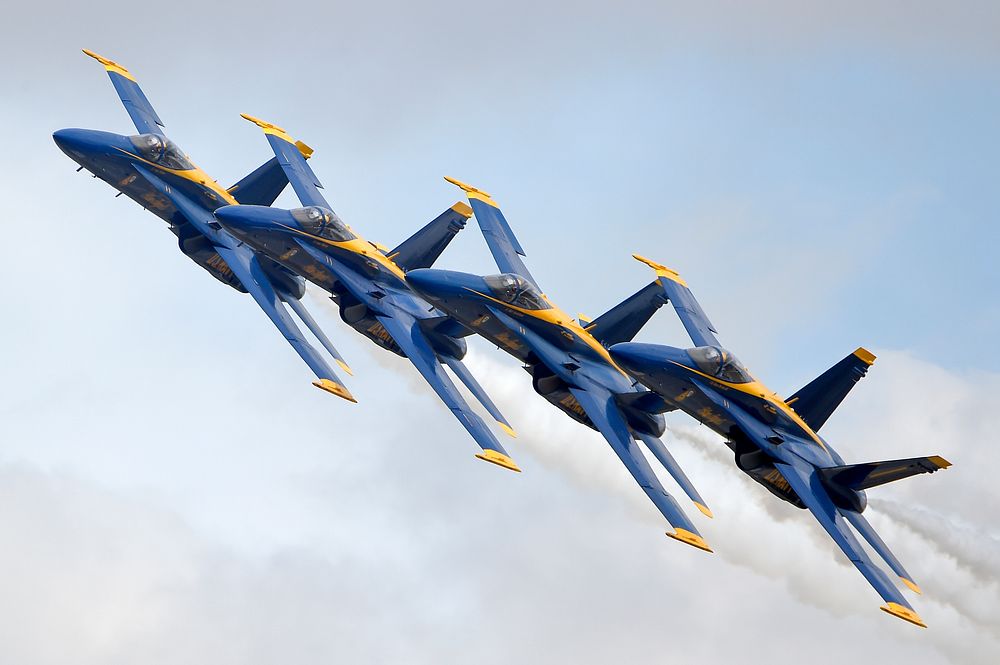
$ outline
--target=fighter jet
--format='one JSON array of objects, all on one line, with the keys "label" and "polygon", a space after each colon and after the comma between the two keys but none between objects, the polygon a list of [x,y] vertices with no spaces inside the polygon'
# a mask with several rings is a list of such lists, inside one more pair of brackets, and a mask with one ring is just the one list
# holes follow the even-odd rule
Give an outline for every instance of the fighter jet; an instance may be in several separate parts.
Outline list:
[{"label": "fighter jet", "polygon": [[666,400],[672,409],[680,409],[721,435],[734,453],[737,467],[776,496],[800,508],[807,508],[886,602],[881,610],[922,627],[927,627],[896,586],[860,545],[850,526],[864,538],[908,588],[920,594],[919,587],[862,514],[867,504],[865,489],[950,466],[945,458],[934,456],[850,465],[817,433],[876,358],[863,347],[856,350],[786,400],[759,382],[716,337],[717,332],[683,279],[675,271],[636,255],[637,259],[653,267],[664,296],[668,298],[696,347],[685,349],[642,343],[618,343],[609,350],[616,363]]},{"label": "fighter jet", "polygon": [[[198,167],[163,132],[163,124],[131,73],[120,64],[84,49],[86,54],[104,65],[119,96],[140,134],[129,136],[88,129],[62,129],[52,134],[56,144],[83,169],[87,170],[165,221],[178,240],[180,250],[218,280],[238,291],[250,294],[318,378],[313,385],[350,401],[356,401],[322,355],[307,341],[282,303],[287,303],[345,372],[351,371],[300,300],[305,291],[305,280],[241,243],[221,228],[211,213],[218,207],[229,204],[271,204],[288,183],[280,164],[273,158],[228,189],[224,189]],[[301,143],[297,148],[306,156],[313,151]]]},{"label": "fighter jet", "polygon": [[534,390],[573,419],[601,432],[632,476],[674,529],[668,536],[711,553],[711,549],[673,497],[663,488],[635,440],[641,440],[703,513],[711,518],[710,510],[660,439],[665,427],[662,412],[669,407],[658,395],[639,386],[613,362],[606,346],[631,339],[665,301],[658,283],[652,283],[595,320],[575,320],[548,300],[522,261],[524,252],[495,201],[488,193],[451,178],[445,178],[466,192],[482,232],[502,274],[483,276],[445,270],[419,269],[406,272],[407,282],[435,306],[521,361],[531,376]]},{"label": "fighter jet", "polygon": [[462,361],[467,349],[464,338],[473,332],[413,293],[405,281],[404,271],[431,266],[472,214],[470,207],[460,202],[449,208],[393,250],[365,240],[338,217],[320,191],[321,185],[297,145],[283,128],[245,114],[245,118],[262,128],[303,207],[290,210],[263,206],[225,206],[215,211],[216,218],[230,234],[285,268],[302,275],[331,294],[345,322],[380,347],[408,359],[483,449],[476,457],[513,471],[521,471],[482,419],[470,408],[443,367],[448,366],[508,434],[514,437],[514,431]]}]

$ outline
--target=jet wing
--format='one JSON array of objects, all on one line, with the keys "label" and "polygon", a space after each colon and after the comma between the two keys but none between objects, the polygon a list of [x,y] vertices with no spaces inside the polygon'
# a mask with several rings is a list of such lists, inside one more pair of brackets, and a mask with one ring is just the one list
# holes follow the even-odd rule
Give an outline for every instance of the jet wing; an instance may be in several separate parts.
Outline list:
[{"label": "jet wing", "polygon": [[232,270],[242,284],[295,350],[319,378],[314,385],[349,401],[357,402],[326,361],[305,338],[283,305],[282,301],[260,264],[254,252],[247,245],[238,244],[229,236],[213,228],[214,218],[210,212],[198,206],[140,165],[135,165],[136,169],[158,190],[169,199],[192,224],[196,228],[212,241],[215,249]]},{"label": "jet wing", "polygon": [[[675,533],[666,533],[671,537],[706,551],[712,551],[672,496],[661,485],[628,428],[627,422],[611,392],[587,379],[582,373],[577,372],[572,377],[573,386],[570,391],[596,428],[600,431],[643,490],[668,521],[675,529]],[[498,309],[488,307],[494,317],[501,322],[531,350],[542,362],[557,372],[569,357]],[[671,467],[664,463],[670,472],[679,474],[678,483],[691,485],[675,462]],[[699,496],[695,501],[704,505]]]},{"label": "jet wing", "polygon": [[444,178],[465,191],[488,246],[501,272],[519,274],[538,288],[538,285],[521,259],[525,254],[498,205],[487,193],[450,177]]},{"label": "jet wing", "polygon": [[393,316],[377,315],[378,319],[427,382],[482,448],[483,452],[476,457],[519,473],[519,468],[509,456],[482,419],[467,404],[448,375],[444,370],[436,354],[414,318],[398,310]]},{"label": "jet wing", "polygon": [[590,419],[606,439],[638,484],[676,531],[667,535],[675,539],[706,551],[712,551],[672,496],[663,488],[630,432],[624,417],[618,408],[611,392],[596,386],[585,388],[571,387],[570,391]]},{"label": "jet wing", "polygon": [[115,62],[86,49],[82,49],[84,53],[100,62],[105,68],[126,110],[133,121],[139,133],[145,134],[149,133],[163,135],[161,128],[163,124],[133,76],[128,70]]},{"label": "jet wing", "polygon": [[803,464],[792,464],[776,463],[776,467],[802,501],[852,562],[886,602],[882,610],[906,621],[922,627],[926,626],[885,572],[875,565],[857,540],[847,523],[830,498],[816,470]]},{"label": "jet wing", "polygon": [[242,117],[262,128],[279,162],[302,205],[306,206],[315,205],[332,209],[320,191],[322,185],[306,160],[314,151],[301,141],[294,140],[283,128],[246,114],[241,114]]},{"label": "jet wing", "polygon": [[683,325],[696,346],[721,346],[716,336],[717,331],[706,315],[683,279],[674,271],[641,256],[634,254],[635,259],[653,268],[658,276],[658,281],[668,299],[672,304]]}]

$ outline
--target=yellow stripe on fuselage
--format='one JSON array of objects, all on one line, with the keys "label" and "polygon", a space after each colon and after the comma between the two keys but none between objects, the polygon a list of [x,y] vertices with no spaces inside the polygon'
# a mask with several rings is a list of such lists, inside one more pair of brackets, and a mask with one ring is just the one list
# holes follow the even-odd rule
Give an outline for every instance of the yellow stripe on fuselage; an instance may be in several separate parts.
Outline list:
[{"label": "yellow stripe on fuselage", "polygon": [[628,376],[614,361],[605,347],[565,312],[553,304],[543,293],[542,298],[550,305],[550,309],[538,310],[532,310],[518,307],[483,293],[470,289],[470,291],[502,306],[551,325],[557,326],[572,333],[598,354],[603,359],[624,376]]},{"label": "yellow stripe on fuselage", "polygon": [[114,148],[126,155],[163,172],[176,176],[194,183],[206,188],[217,194],[224,203],[232,205],[238,205],[239,203],[232,195],[231,193],[224,189],[201,169],[196,166],[192,169],[184,170],[171,169],[145,159],[135,154],[119,148]]},{"label": "yellow stripe on fuselage", "polygon": [[351,240],[345,241],[335,241],[305,232],[283,224],[278,224],[284,229],[322,244],[339,249],[374,260],[403,282],[405,283],[405,272],[390,258],[375,249],[373,244],[359,236]]},{"label": "yellow stripe on fuselage", "polygon": [[677,366],[715,383],[736,391],[759,398],[776,409],[780,411],[797,425],[805,432],[825,451],[827,450],[825,444],[818,436],[793,409],[784,402],[778,395],[756,379],[746,383],[733,383],[727,382],[677,362],[670,361]]}]

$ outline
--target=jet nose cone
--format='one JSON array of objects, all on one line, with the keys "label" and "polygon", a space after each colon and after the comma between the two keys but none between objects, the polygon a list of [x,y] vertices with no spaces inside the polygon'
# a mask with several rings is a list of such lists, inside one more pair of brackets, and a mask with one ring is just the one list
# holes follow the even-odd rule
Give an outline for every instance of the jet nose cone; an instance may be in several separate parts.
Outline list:
[{"label": "jet nose cone", "polygon": [[217,219],[223,227],[234,233],[244,233],[252,229],[267,226],[274,224],[274,218],[284,211],[262,206],[246,205],[230,205],[218,208],[214,213]]},{"label": "jet nose cone", "polygon": [[435,298],[444,287],[447,280],[442,275],[445,271],[434,269],[422,268],[412,270],[406,273],[406,281],[416,291],[429,298]]},{"label": "jet nose cone", "polygon": [[650,356],[650,345],[638,343],[626,342],[613,345],[609,350],[609,352],[614,361],[622,368],[630,372],[640,372],[649,365],[652,360]]},{"label": "jet nose cone", "polygon": [[83,152],[88,143],[88,130],[76,129],[61,129],[53,133],[53,140],[60,149],[69,154],[73,151],[78,152]]},{"label": "jet nose cone", "polygon": [[484,287],[480,276],[454,271],[425,268],[412,270],[406,273],[407,282],[413,289],[431,301],[439,301],[452,297],[461,297],[468,294],[472,290],[482,291]]}]

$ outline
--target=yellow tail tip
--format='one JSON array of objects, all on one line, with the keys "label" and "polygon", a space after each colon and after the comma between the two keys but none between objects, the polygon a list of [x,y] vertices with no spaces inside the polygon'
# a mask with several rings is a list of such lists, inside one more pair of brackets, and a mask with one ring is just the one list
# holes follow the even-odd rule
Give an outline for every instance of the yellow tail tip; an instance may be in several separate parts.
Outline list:
[{"label": "yellow tail tip", "polygon": [[107,71],[117,73],[133,81],[135,80],[129,71],[123,66],[88,49],[82,49],[83,53],[99,62],[105,67]]},{"label": "yellow tail tip", "polygon": [[503,422],[497,421],[497,425],[509,436],[512,438],[517,438],[516,431],[507,424]]},{"label": "yellow tail tip", "polygon": [[940,469],[944,469],[953,465],[950,462],[941,456],[936,455],[927,458]]},{"label": "yellow tail tip", "polygon": [[712,511],[706,506],[698,502],[694,502],[697,508],[706,516],[710,518],[714,518]]},{"label": "yellow tail tip", "polygon": [[353,372],[351,369],[344,361],[339,359],[335,359],[339,367],[345,371],[349,375],[353,376]]},{"label": "yellow tail tip", "polygon": [[860,347],[852,354],[870,366],[876,361],[876,357],[873,353],[862,347]]},{"label": "yellow tail tip", "polygon": [[475,457],[510,470],[520,473],[521,469],[517,465],[510,457],[495,450],[486,449],[481,453],[475,455]]},{"label": "yellow tail tip", "polygon": [[351,402],[356,403],[358,402],[349,391],[342,385],[328,379],[320,379],[313,382],[314,386]]},{"label": "yellow tail tip", "polygon": [[650,267],[656,272],[657,276],[668,279],[684,286],[688,284],[680,277],[679,273],[661,264],[657,263],[638,254],[632,254],[633,258],[640,262],[645,264]]},{"label": "yellow tail tip", "polygon": [[452,177],[444,176],[445,180],[457,186],[464,191],[470,199],[476,199],[498,208],[498,206],[489,193],[486,192]]},{"label": "yellow tail tip", "polygon": [[927,626],[916,612],[895,602],[889,602],[885,605],[880,607],[881,610],[915,625],[919,626],[923,628],[927,628]]},{"label": "yellow tail tip", "polygon": [[666,532],[667,536],[707,552],[713,553],[713,551],[702,537],[685,529],[680,528],[676,528],[674,533]]},{"label": "yellow tail tip", "polygon": [[460,201],[454,204],[451,209],[461,215],[467,219],[473,215],[473,211],[471,207],[464,202]]},{"label": "yellow tail tip", "polygon": [[904,577],[900,577],[901,580],[909,589],[918,594],[922,594],[922,591],[919,586],[912,581]]},{"label": "yellow tail tip", "polygon": [[307,160],[315,152],[311,147],[300,141],[293,139],[284,128],[251,115],[244,113],[240,113],[241,117],[261,128],[265,134],[271,134],[295,146]]}]

